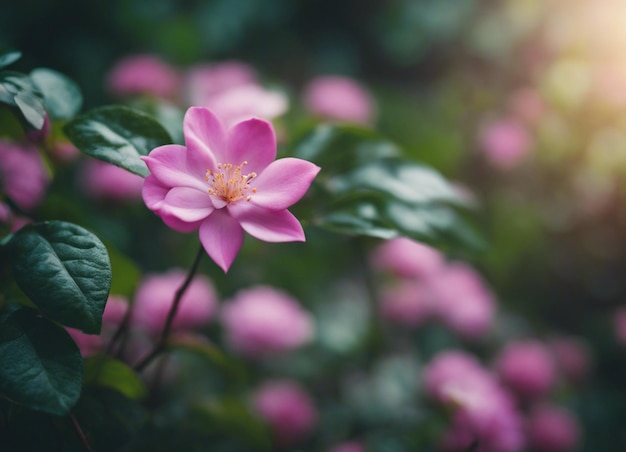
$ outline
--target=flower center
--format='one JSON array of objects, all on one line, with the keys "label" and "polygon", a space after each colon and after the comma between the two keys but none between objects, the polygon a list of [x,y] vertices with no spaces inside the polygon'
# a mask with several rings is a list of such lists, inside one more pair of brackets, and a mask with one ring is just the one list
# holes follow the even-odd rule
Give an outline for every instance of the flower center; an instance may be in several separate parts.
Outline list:
[{"label": "flower center", "polygon": [[218,162],[217,166],[217,170],[213,172],[207,168],[205,180],[211,185],[207,192],[211,195],[215,195],[227,203],[232,203],[244,198],[249,202],[252,194],[256,193],[256,188],[250,188],[250,182],[258,175],[254,172],[243,174],[243,167],[249,162],[245,161],[239,165],[234,165],[230,163],[223,164]]}]

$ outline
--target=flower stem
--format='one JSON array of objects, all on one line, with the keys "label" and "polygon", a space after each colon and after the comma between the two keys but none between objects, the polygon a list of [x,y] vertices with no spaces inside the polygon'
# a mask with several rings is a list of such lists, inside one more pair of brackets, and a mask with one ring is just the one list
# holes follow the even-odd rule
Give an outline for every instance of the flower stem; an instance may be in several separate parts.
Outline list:
[{"label": "flower stem", "polygon": [[69,417],[76,432],[80,439],[81,443],[86,451],[91,452],[93,452],[93,449],[89,443],[89,442],[87,438],[78,421],[74,415],[70,413]]},{"label": "flower stem", "polygon": [[173,321],[175,317],[181,300],[197,271],[201,257],[204,253],[204,248],[200,246],[199,250],[185,280],[175,293],[174,299],[161,334],[153,350],[138,363],[134,367],[135,370],[139,372],[146,368],[165,348],[167,340],[169,336]]}]

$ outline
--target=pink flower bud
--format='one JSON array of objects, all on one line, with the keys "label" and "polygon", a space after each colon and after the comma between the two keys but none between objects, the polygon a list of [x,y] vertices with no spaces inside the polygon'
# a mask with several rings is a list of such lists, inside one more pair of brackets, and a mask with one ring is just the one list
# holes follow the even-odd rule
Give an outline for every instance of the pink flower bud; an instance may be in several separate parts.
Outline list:
[{"label": "pink flower bud", "polygon": [[44,196],[49,181],[49,177],[36,146],[29,144],[19,144],[0,140],[0,190],[6,194],[19,208],[28,211],[37,206]]},{"label": "pink flower bud", "polygon": [[265,383],[257,389],[253,396],[253,405],[256,412],[267,421],[275,435],[277,442],[284,445],[292,444],[306,437],[315,427],[318,415],[310,396],[296,383],[286,380],[273,380]]},{"label": "pink flower bud", "polygon": [[222,311],[222,319],[226,333],[228,343],[234,350],[251,357],[257,357],[277,352],[284,352],[301,346],[312,340],[314,332],[313,320],[309,313],[303,310],[297,301],[284,292],[270,287],[260,286],[238,292],[233,300],[225,304]]},{"label": "pink flower bud", "polygon": [[167,98],[172,98],[178,89],[179,81],[179,75],[176,69],[157,57],[152,55],[133,55],[124,58],[117,62],[107,76],[107,86],[110,92],[119,96],[123,96],[141,94],[151,94],[158,97]]},{"label": "pink flower bud", "polygon": [[95,159],[87,159],[84,164],[80,176],[80,183],[86,194],[96,199],[104,199],[116,201],[131,200],[140,200],[142,197],[142,189],[144,181],[142,177],[109,163]]},{"label": "pink flower bud", "polygon": [[[131,320],[132,324],[149,333],[156,335],[162,331],[174,300],[176,291],[180,288],[186,277],[186,272],[180,269],[173,269],[165,273],[150,275],[144,278],[137,290],[133,304]],[[217,304],[216,295],[211,281],[205,275],[196,275],[185,292],[180,301],[177,312],[172,324],[172,330],[183,330],[201,327],[207,324],[213,315]]]},{"label": "pink flower bud", "polygon": [[316,77],[308,83],[304,90],[304,104],[314,114],[324,118],[369,125],[374,121],[375,113],[374,102],[369,92],[355,80],[347,77],[329,75]]},{"label": "pink flower bud", "polygon": [[508,343],[496,358],[495,369],[502,382],[520,397],[525,398],[535,398],[543,396],[548,393],[555,383],[556,373],[553,358],[545,345],[536,340],[525,340]]},{"label": "pink flower bud", "polygon": [[527,425],[527,429],[528,441],[533,450],[539,452],[566,452],[575,450],[579,442],[581,434],[579,425],[577,420],[570,412],[560,407],[544,403],[534,408],[530,413]]},{"label": "pink flower bud", "polygon": [[434,248],[407,238],[402,237],[389,240],[378,246],[373,252],[370,259],[371,265],[376,269],[382,271],[389,271],[399,276],[408,277],[416,277],[421,278],[426,277],[440,270],[444,263],[444,258],[442,254]]},{"label": "pink flower bud", "polygon": [[430,293],[423,283],[412,280],[402,280],[389,287],[383,289],[380,297],[381,301],[381,313],[384,318],[397,323],[412,326],[417,326],[421,325],[431,318],[435,312],[432,303]]}]

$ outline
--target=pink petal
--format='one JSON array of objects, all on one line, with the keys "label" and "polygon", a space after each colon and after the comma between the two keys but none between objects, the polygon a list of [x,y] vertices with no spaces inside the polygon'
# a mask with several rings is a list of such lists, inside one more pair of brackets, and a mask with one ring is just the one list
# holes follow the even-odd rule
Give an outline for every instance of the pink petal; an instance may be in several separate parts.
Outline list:
[{"label": "pink petal", "polygon": [[202,220],[197,221],[193,222],[187,222],[180,219],[176,216],[166,210],[160,210],[156,212],[167,226],[179,232],[186,233],[196,230],[201,226]]},{"label": "pink petal", "polygon": [[203,190],[207,185],[204,180],[206,168],[201,167],[190,170],[187,163],[187,151],[185,147],[174,144],[157,147],[152,150],[148,156],[142,156],[141,159],[146,163],[152,174],[160,183],[168,187],[181,186],[193,187]]},{"label": "pink petal", "polygon": [[160,208],[168,191],[168,188],[164,186],[156,179],[154,175],[149,175],[145,178],[142,190],[142,197],[147,207],[151,210],[155,211]]},{"label": "pink petal", "polygon": [[215,210],[207,192],[200,191],[193,188],[183,187],[173,187],[167,194],[162,205],[161,210],[170,214],[185,222],[196,222],[209,216]]},{"label": "pink petal", "polygon": [[276,140],[273,128],[269,122],[257,118],[253,118],[239,123],[232,127],[228,133],[228,154],[222,163],[230,163],[238,165],[247,160],[248,164],[245,168],[245,172],[255,172],[259,173],[276,158]]},{"label": "pink petal", "polygon": [[236,220],[229,215],[225,209],[220,210],[215,210],[209,217],[204,220],[200,226],[199,233],[200,240],[205,250],[220,268],[227,272],[240,249],[243,243],[243,230]]},{"label": "pink petal", "polygon": [[226,142],[224,129],[219,119],[208,108],[200,107],[190,107],[184,117],[183,125],[185,140],[188,151],[189,165],[204,170],[209,169],[213,171],[216,169],[216,163],[224,163],[225,145]]},{"label": "pink petal", "polygon": [[248,203],[241,202],[234,204],[229,204],[228,209],[233,215],[245,231],[257,239],[268,242],[280,242],[305,241],[304,233],[301,225],[295,216],[287,210],[283,210],[277,211],[258,208]]},{"label": "pink petal", "polygon": [[257,193],[252,195],[251,202],[262,207],[273,210],[284,210],[299,200],[306,192],[310,186],[313,180],[321,168],[314,164],[305,160],[293,158],[283,158],[273,162],[251,182],[251,186],[257,189]]}]

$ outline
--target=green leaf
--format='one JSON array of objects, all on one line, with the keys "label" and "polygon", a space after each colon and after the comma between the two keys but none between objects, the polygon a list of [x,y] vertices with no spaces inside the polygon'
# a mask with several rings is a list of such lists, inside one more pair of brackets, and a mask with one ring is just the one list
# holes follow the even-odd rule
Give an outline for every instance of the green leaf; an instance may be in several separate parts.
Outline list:
[{"label": "green leaf", "polygon": [[0,101],[9,105],[15,106],[21,111],[25,118],[35,129],[40,130],[43,126],[46,112],[44,108],[43,97],[31,80],[27,75],[18,72],[10,71],[0,71]]},{"label": "green leaf", "polygon": [[84,364],[85,368],[84,373],[84,384],[94,386],[107,387],[116,390],[128,398],[134,400],[142,400],[147,396],[148,392],[146,385],[140,377],[132,369],[122,362],[105,355],[97,355],[85,359]]},{"label": "green leaf", "polygon": [[64,329],[44,318],[36,316],[36,311],[28,309],[20,309],[5,317],[0,325],[0,356],[2,360],[0,367],[0,392],[12,401],[35,410],[61,415],[66,414],[78,400],[81,389],[83,365],[80,353],[74,342]]},{"label": "green leaf", "polygon": [[22,54],[18,51],[14,51],[12,52],[5,53],[1,55],[0,56],[0,68],[6,67],[21,58]]},{"label": "green leaf", "polygon": [[64,130],[67,136],[77,148],[86,154],[113,164],[144,177],[149,174],[147,167],[140,157],[146,155],[153,149],[162,145],[171,143],[172,139],[162,125],[150,116],[142,112],[124,106],[106,106],[91,111],[77,117],[65,125]]},{"label": "green leaf", "polygon": [[68,326],[79,329],[90,334],[98,334],[101,328],[102,316],[111,284],[111,269],[106,248],[95,235],[83,228],[74,224],[60,221],[50,221],[26,226],[17,232],[9,242],[10,250],[13,256],[12,266],[16,282],[21,289],[41,311],[52,319]]},{"label": "green leaf", "polygon": [[78,85],[64,75],[51,69],[43,68],[38,68],[30,72],[30,76],[35,86],[40,90],[44,97],[44,103],[47,111],[51,118],[56,119],[71,119],[80,111],[83,101],[82,95]]}]

